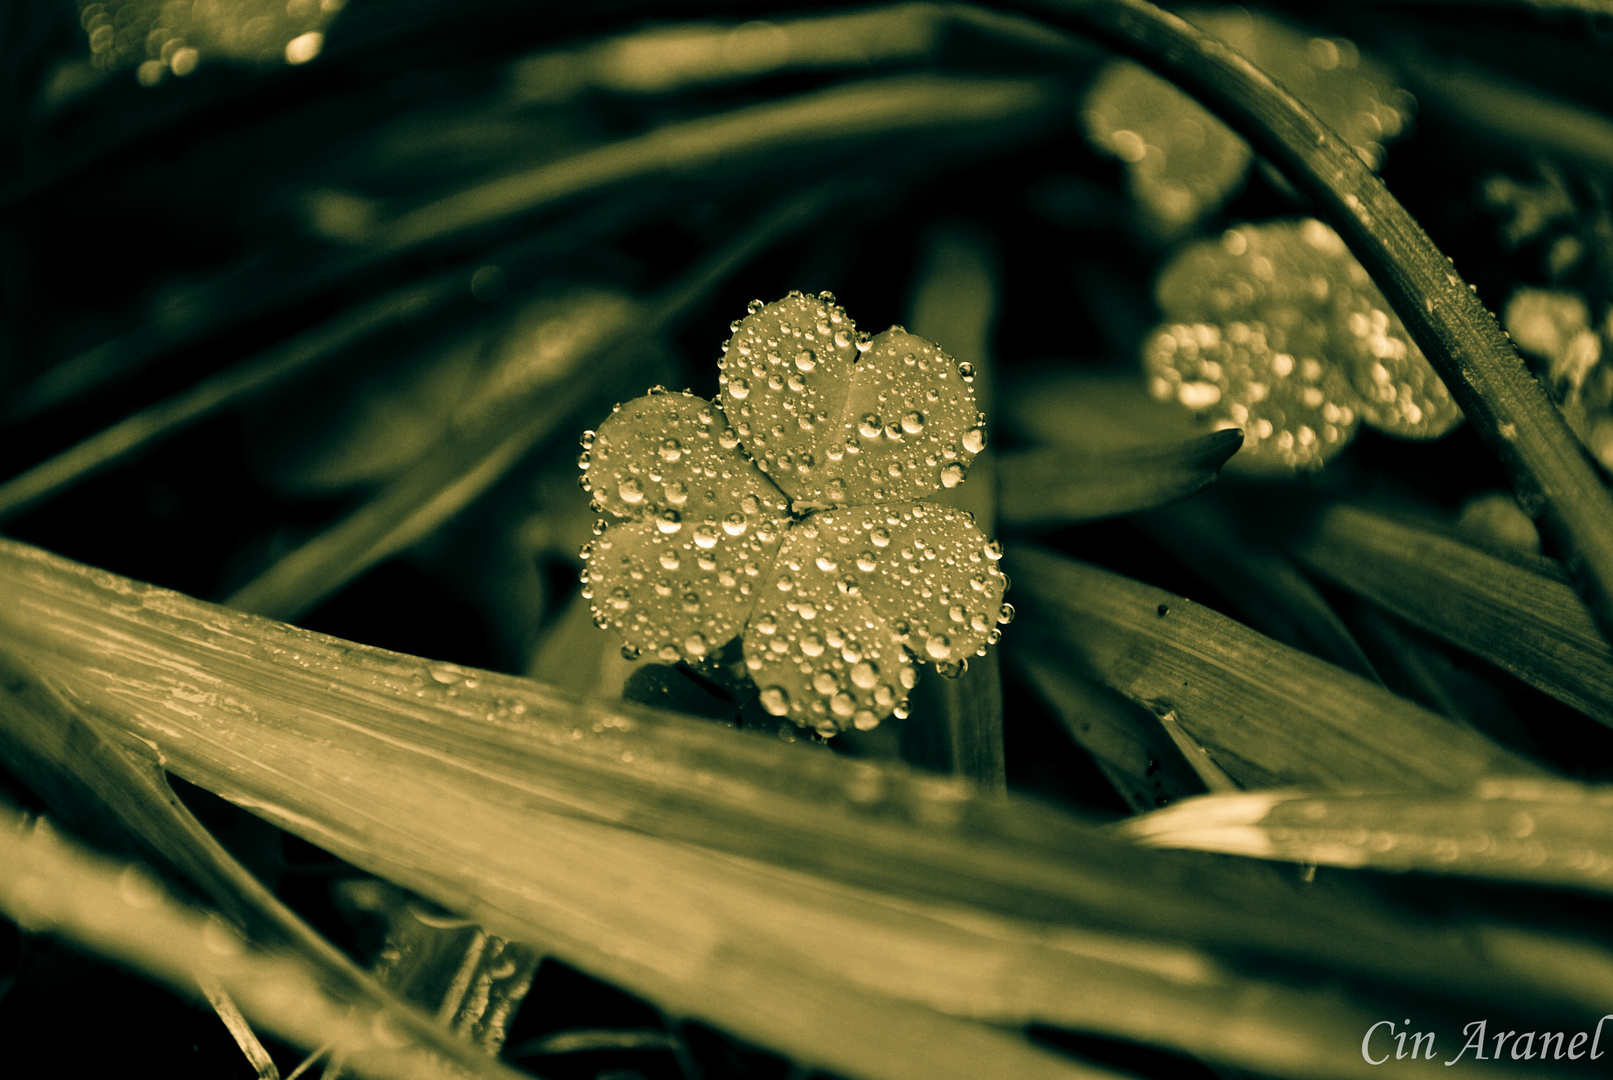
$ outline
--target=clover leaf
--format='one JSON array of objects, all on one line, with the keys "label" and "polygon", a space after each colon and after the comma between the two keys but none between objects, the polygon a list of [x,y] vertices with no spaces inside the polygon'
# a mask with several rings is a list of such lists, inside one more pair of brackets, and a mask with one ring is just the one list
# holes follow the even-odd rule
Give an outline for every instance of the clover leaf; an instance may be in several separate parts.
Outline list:
[{"label": "clover leaf", "polygon": [[[1125,163],[1129,189],[1147,221],[1161,236],[1175,236],[1220,207],[1241,185],[1254,158],[1250,146],[1219,119],[1171,83],[1131,61],[1117,58],[1106,63],[1086,95],[1081,118],[1091,143]],[[1266,15],[1226,9],[1188,9],[1179,13],[1188,21],[1226,42],[1290,91],[1347,141],[1374,170],[1384,160],[1384,145],[1405,131],[1413,101],[1396,85],[1388,69],[1365,56],[1348,39],[1313,37]]]},{"label": "clover leaf", "polygon": [[1290,470],[1318,467],[1348,443],[1360,421],[1399,438],[1426,440],[1444,435],[1463,418],[1459,408],[1374,283],[1331,228],[1316,219],[1273,222],[1228,230],[1220,239],[1190,243],[1171,260],[1156,282],[1156,298],[1167,319],[1146,337],[1142,359],[1155,397],[1174,400],[1210,418],[1218,428],[1242,427],[1246,438],[1238,459],[1251,466]]},{"label": "clover leaf", "polygon": [[617,407],[597,431],[584,435],[583,482],[601,513],[583,577],[599,626],[616,630],[631,651],[698,663],[741,634],[743,654],[765,711],[827,736],[853,727],[866,730],[902,707],[916,680],[915,659],[955,673],[997,638],[1008,615],[999,546],[987,540],[967,512],[921,500],[962,483],[972,459],[984,448],[984,420],[975,404],[972,368],[897,326],[869,339],[829,295],[793,293],[772,305],[754,301],[723,350],[718,401],[659,390]]}]

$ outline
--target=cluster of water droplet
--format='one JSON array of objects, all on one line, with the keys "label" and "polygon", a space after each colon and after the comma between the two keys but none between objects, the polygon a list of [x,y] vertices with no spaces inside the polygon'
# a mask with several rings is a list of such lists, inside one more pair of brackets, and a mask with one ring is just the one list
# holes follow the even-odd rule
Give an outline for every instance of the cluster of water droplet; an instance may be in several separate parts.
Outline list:
[{"label": "cluster of water droplet", "polygon": [[1347,444],[1359,421],[1400,437],[1427,439],[1443,435],[1461,419],[1460,410],[1383,296],[1332,229],[1314,220],[1270,222],[1229,230],[1219,239],[1191,243],[1171,260],[1156,283],[1156,297],[1168,320],[1147,336],[1143,358],[1152,393],[1211,417],[1218,427],[1244,429],[1243,461],[1286,469],[1316,468]]},{"label": "cluster of water droplet", "polygon": [[954,676],[996,639],[1014,611],[1002,601],[1009,582],[998,566],[1002,548],[986,539],[969,513],[916,500],[961,482],[968,464],[984,447],[984,422],[973,401],[972,369],[897,327],[866,340],[827,293],[811,298],[797,292],[770,306],[754,301],[725,350],[720,403],[662,389],[617,407],[596,432],[584,433],[581,481],[602,518],[584,555],[583,582],[598,624],[621,635],[626,655],[650,654],[666,661],[702,661],[742,631],[744,657],[766,711],[827,735],[852,728],[867,729],[894,712],[901,716],[916,678],[915,659]]},{"label": "cluster of water droplet", "polygon": [[984,424],[970,385],[973,373],[932,344],[896,326],[872,338],[859,334],[850,317],[827,295],[809,296],[796,292],[773,304],[754,303],[748,316],[734,323],[720,363],[721,399],[750,455],[780,488],[805,507],[850,505],[915,499],[961,483],[973,458],[984,447]]}]

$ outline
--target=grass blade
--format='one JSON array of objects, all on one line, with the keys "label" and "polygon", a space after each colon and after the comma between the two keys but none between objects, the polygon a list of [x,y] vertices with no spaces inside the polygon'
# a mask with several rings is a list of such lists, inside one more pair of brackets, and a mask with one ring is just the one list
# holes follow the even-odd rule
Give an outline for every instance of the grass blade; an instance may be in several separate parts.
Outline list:
[{"label": "grass blade", "polygon": [[476,1053],[461,1053],[445,1060],[431,1044],[411,1043],[404,1033],[421,1025],[399,1006],[359,1005],[332,997],[315,973],[292,954],[259,952],[244,945],[220,920],[178,904],[135,865],[119,863],[94,854],[46,827],[24,828],[19,815],[0,804],[0,863],[8,869],[0,878],[0,913],[31,931],[55,933],[153,977],[185,996],[200,997],[198,978],[222,988],[252,1021],[300,1046],[314,1047],[329,1043],[341,1049],[364,1075],[379,1078],[446,1078],[468,1075],[489,1080],[514,1080],[523,1075]]},{"label": "grass blade", "polygon": [[[160,746],[171,770],[510,939],[540,942],[551,954],[654,999],[676,1014],[702,1018],[826,1067],[878,1075],[979,1075],[981,1060],[1020,1062],[1004,1072],[1045,1076],[1048,1064],[1010,1039],[934,1015],[936,1007],[984,1018],[1050,1016],[1113,1032],[1131,1031],[1141,1015],[1103,999],[1086,976],[1052,979],[1063,995],[1001,996],[1020,961],[960,960],[952,947],[898,946],[916,934],[932,944],[955,917],[1011,942],[1056,926],[1185,946],[1237,961],[1312,964],[1471,1003],[1514,1001],[1525,986],[1535,1000],[1596,1008],[1613,988],[1613,963],[1594,942],[1545,929],[1457,919],[1464,932],[1429,934],[1425,917],[1374,897],[1309,891],[1239,866],[1169,852],[1143,856],[1105,831],[1020,799],[979,798],[968,786],[736,733],[706,722],[579,700],[525,680],[393,654],[228,611],[0,540],[0,578],[11,601],[0,609],[0,649],[48,672],[80,707]],[[1574,979],[1538,960],[1536,945],[1579,957]],[[864,941],[888,941],[904,965],[871,962]],[[1501,955],[1478,941],[1535,941]]]},{"label": "grass blade", "polygon": [[1170,444],[1098,450],[1083,454],[1066,447],[1046,447],[1002,454],[998,463],[1002,522],[1014,526],[1049,526],[1093,520],[1156,508],[1195,494],[1217,480],[1220,468],[1242,446],[1242,432],[1230,429]]},{"label": "grass blade", "polygon": [[1068,665],[1050,653],[1021,649],[1014,652],[1011,664],[1024,673],[1045,701],[1051,705],[1071,738],[1086,750],[1120,796],[1136,812],[1143,812],[1204,792],[1205,786],[1184,759],[1176,744],[1161,727],[1157,717],[1103,687],[1072,672]]},{"label": "grass blade", "polygon": [[[400,1004],[286,906],[217,842],[174,794],[150,744],[122,741],[106,724],[73,705],[34,672],[9,655],[0,655],[0,752],[61,819],[83,833],[116,848],[132,847],[148,861],[193,884],[218,910],[253,941],[283,953],[345,1001],[361,1002],[376,1012],[399,1012]],[[392,1021],[403,1031],[450,1059],[474,1058],[474,1050],[422,1018],[400,1014]]]},{"label": "grass blade", "polygon": [[1354,507],[1333,506],[1317,514],[1291,545],[1297,557],[1318,573],[1413,624],[1492,663],[1602,723],[1613,726],[1613,652],[1571,586],[1544,570],[1531,570],[1440,533]]},{"label": "grass blade", "polygon": [[1381,681],[1373,665],[1331,605],[1267,533],[1250,529],[1231,501],[1220,498],[1226,492],[1218,491],[1200,500],[1139,516],[1134,524],[1152,540],[1225,596],[1249,625],[1278,640],[1316,655],[1371,681]]},{"label": "grass blade", "polygon": [[217,374],[174,397],[140,411],[0,485],[0,521],[11,518],[72,485],[141,451],[159,440],[193,426],[226,407],[303,372],[345,346],[381,330],[424,315],[460,289],[457,279],[400,290],[308,331],[267,352]]},{"label": "grass blade", "polygon": [[[987,419],[986,431],[993,431],[995,363],[990,349],[1001,300],[1001,272],[987,239],[964,228],[939,226],[929,236],[924,269],[910,308],[908,325],[917,335],[939,343],[959,363],[972,365],[976,403]],[[907,761],[969,778],[986,791],[1006,792],[1002,681],[995,649],[971,661],[959,678],[925,678],[915,697],[914,712],[901,728],[901,751]],[[998,484],[994,483],[997,455],[988,446],[970,467],[970,482],[937,494],[936,500],[969,511],[986,536],[994,535],[999,514]]]},{"label": "grass blade", "polygon": [[990,134],[994,140],[1025,126],[1037,127],[1056,106],[1058,96],[1047,82],[1019,79],[983,79],[914,75],[861,81],[674,124],[463,190],[378,223],[364,238],[365,244],[392,251],[411,249],[467,230],[485,227],[627,181],[679,175],[725,163],[833,146],[835,155],[848,155],[847,141],[888,139],[905,132],[956,133],[970,127]]},{"label": "grass blade", "polygon": [[1424,231],[1350,147],[1307,108],[1231,48],[1145,0],[1008,0],[995,6],[1036,14],[1066,29],[1089,34],[1148,65],[1195,96],[1272,160],[1297,187],[1311,196],[1385,294],[1486,445],[1509,474],[1523,508],[1533,516],[1542,513],[1564,551],[1569,572],[1585,589],[1604,633],[1613,627],[1613,497],[1592,469],[1570,429],[1477,296]]},{"label": "grass blade", "polygon": [[1613,790],[1561,781],[1489,781],[1470,794],[1350,794],[1279,792],[1205,796],[1123,823],[1121,830],[1144,843],[1341,867],[1362,867],[1398,872],[1449,874],[1613,893]]},{"label": "grass blade", "polygon": [[753,226],[695,266],[644,307],[605,300],[577,312],[577,333],[570,334],[568,375],[514,395],[490,395],[478,422],[454,433],[360,508],[278,561],[227,599],[230,606],[280,618],[295,618],[374,565],[428,535],[479,497],[533,448],[586,407],[618,393],[636,355],[738,266],[801,226],[855,187],[844,184],[817,187],[763,213]]},{"label": "grass blade", "polygon": [[1293,785],[1417,790],[1464,787],[1489,774],[1536,773],[1539,768],[1458,723],[1425,710],[1378,685],[1274,641],[1193,602],[1095,567],[1034,549],[1018,548],[1007,559],[1026,592],[1025,614],[1069,652],[1068,663],[1154,712],[1174,710],[1182,726],[1238,783],[1251,788]]}]

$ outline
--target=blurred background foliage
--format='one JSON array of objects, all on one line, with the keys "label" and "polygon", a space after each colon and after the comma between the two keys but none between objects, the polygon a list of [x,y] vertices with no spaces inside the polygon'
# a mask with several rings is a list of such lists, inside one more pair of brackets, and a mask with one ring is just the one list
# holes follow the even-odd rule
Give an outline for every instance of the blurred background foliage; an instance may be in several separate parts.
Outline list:
[{"label": "blurred background foliage", "polygon": [[[1609,656],[1497,466],[1448,402],[1389,306],[1295,188],[1192,99],[1131,62],[978,8],[816,4],[759,15],[752,5],[406,0],[13,0],[0,16],[0,331],[0,519],[7,535],[121,574],[370,645],[763,727],[743,677],[626,661],[592,625],[576,581],[594,518],[576,484],[577,434],[654,383],[715,394],[718,348],[748,300],[829,288],[872,330],[899,322],[976,366],[995,456],[977,465],[965,504],[990,532],[1080,558],[1217,611],[1489,740],[1450,768],[1465,783],[1504,759],[1579,781],[1613,778]],[[1503,323],[1595,460],[1613,469],[1613,14],[1599,4],[1400,2],[1187,9],[1304,100],[1382,176]],[[1268,715],[1270,757],[1159,708],[1105,666],[1137,630],[1057,600],[1058,569],[1016,568],[1013,547],[1003,565],[1039,616],[961,681],[921,680],[910,723],[832,740],[832,752],[966,774],[1104,822],[1204,791],[1328,781],[1321,744],[1287,746]],[[8,925],[0,935],[0,1045],[74,1075],[140,1060],[173,1075],[253,1075],[217,1017],[70,948]],[[803,1076],[797,1065],[546,960],[513,1026],[506,1058],[554,1077]],[[413,900],[188,786],[184,799],[284,901],[365,964]],[[1556,864],[1524,886],[1484,886],[1485,910],[1557,913],[1603,949],[1605,906]],[[1147,1076],[1208,1071],[1181,1052],[1049,1029],[1042,1040]],[[1411,753],[1367,760],[1351,783],[1418,773]],[[1413,898],[1438,914],[1459,902],[1433,885]],[[5,779],[13,801],[41,805],[21,774]]]}]

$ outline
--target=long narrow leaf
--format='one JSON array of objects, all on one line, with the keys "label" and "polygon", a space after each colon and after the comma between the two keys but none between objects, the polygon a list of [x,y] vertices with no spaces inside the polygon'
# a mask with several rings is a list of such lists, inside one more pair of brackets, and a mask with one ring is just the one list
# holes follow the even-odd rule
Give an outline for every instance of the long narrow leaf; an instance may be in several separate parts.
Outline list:
[{"label": "long narrow leaf", "polygon": [[[1381,906],[1312,898],[1271,877],[1164,853],[1145,856],[1108,834],[1018,800],[981,798],[964,786],[745,735],[703,722],[581,702],[519,679],[399,656],[240,615],[3,542],[0,573],[12,602],[0,611],[0,648],[44,668],[78,706],[158,745],[169,767],[344,857],[472,918],[492,932],[526,941],[662,1004],[835,1071],[864,1076],[1091,1076],[1091,1071],[974,1020],[1048,1023],[1156,1042],[1256,1070],[1324,1076],[1364,1075],[1365,1066],[1336,1050],[1349,1028],[1400,1003],[1264,983],[1222,966],[1215,953],[1327,963],[1402,987],[1395,995],[1457,992],[1464,1000],[1505,1002],[1521,985],[1573,1012],[1613,985],[1613,962],[1592,941],[1559,941],[1589,975],[1565,988],[1523,954],[1500,966],[1461,935],[1429,935],[1422,919]],[[1516,940],[1514,927],[1474,924],[1471,940]]]},{"label": "long narrow leaf", "polygon": [[[1505,956],[1471,946],[1482,932],[1430,934],[1421,916],[1397,912],[1372,898],[1321,897],[1243,868],[1162,853],[1145,858],[1107,833],[1019,799],[980,799],[966,786],[735,733],[715,724],[578,700],[529,681],[387,653],[218,608],[58,559],[24,545],[0,541],[0,647],[57,682],[77,705],[160,747],[168,768],[511,939],[525,940],[679,1010],[812,1059],[828,1044],[873,1073],[862,1053],[892,1037],[890,1013],[872,1031],[844,991],[845,965],[864,960],[867,928],[801,936],[782,912],[800,902],[848,919],[881,909],[875,897],[1019,924],[1076,926],[1105,935],[1145,936],[1237,957],[1296,960],[1477,1001],[1511,999],[1526,985],[1539,1000],[1591,1001],[1613,988],[1613,962],[1567,984],[1523,951]],[[1130,1010],[1105,1011],[1079,980],[1023,1009],[1032,1014],[1093,1008],[1111,1031],[1136,1022]],[[930,1005],[947,979],[912,976],[880,991]],[[923,1011],[901,1020],[922,1063],[938,1030]],[[1008,1054],[1016,1044],[963,1032],[963,1044]],[[800,899],[813,889],[852,890],[860,900]],[[807,1015],[797,1011],[802,985],[824,990]],[[1593,942],[1559,943],[1582,958],[1601,955]],[[1519,932],[1497,924],[1482,934],[1511,940]],[[972,982],[956,993],[985,1003]]]},{"label": "long narrow leaf", "polygon": [[1180,442],[1146,447],[1117,448],[1085,454],[1063,447],[1046,447],[1003,454],[999,461],[1002,521],[1009,525],[1058,525],[1112,517],[1166,505],[1199,492],[1218,478],[1220,468],[1242,445],[1241,431],[1222,431]]},{"label": "long narrow leaf", "polygon": [[1613,893],[1613,790],[1564,782],[1494,781],[1482,785],[1472,794],[1341,794],[1293,791],[1204,796],[1123,823],[1122,831],[1148,844],[1347,867],[1460,875]]},{"label": "long narrow leaf", "polygon": [[1613,628],[1613,497],[1592,469],[1565,421],[1521,360],[1496,321],[1447,258],[1348,144],[1284,89],[1230,47],[1145,0],[999,0],[991,6],[1035,14],[1063,28],[1093,36],[1134,57],[1192,93],[1267,156],[1303,191],[1312,197],[1386,295],[1487,446],[1509,474],[1522,505],[1532,514],[1541,513],[1566,549],[1569,569],[1585,586],[1603,631]]},{"label": "long narrow leaf", "polygon": [[1185,730],[1237,781],[1247,787],[1301,785],[1325,788],[1360,787],[1378,790],[1461,788],[1489,774],[1534,773],[1539,769],[1471,729],[1426,710],[1377,685],[1316,658],[1280,644],[1191,601],[1089,565],[1033,549],[1018,548],[1005,561],[1014,566],[1027,596],[1024,608],[1082,671],[1156,713],[1174,711]]},{"label": "long narrow leaf", "polygon": [[1602,723],[1613,725],[1613,653],[1586,608],[1566,582],[1545,572],[1533,571],[1439,533],[1350,506],[1333,506],[1319,513],[1291,545],[1297,556],[1319,573],[1423,629],[1485,659]]},{"label": "long narrow leaf", "polygon": [[32,932],[52,932],[143,972],[187,996],[201,997],[200,979],[224,990],[254,1022],[307,1049],[328,1044],[344,1052],[363,1075],[379,1078],[445,1078],[469,1075],[487,1080],[515,1080],[523,1074],[474,1053],[441,1058],[436,1047],[411,1041],[406,1033],[421,1024],[398,1005],[356,1004],[332,997],[315,972],[292,953],[258,951],[247,946],[223,921],[177,903],[140,867],[100,857],[39,824],[27,829],[15,812],[0,805],[0,912]]}]

